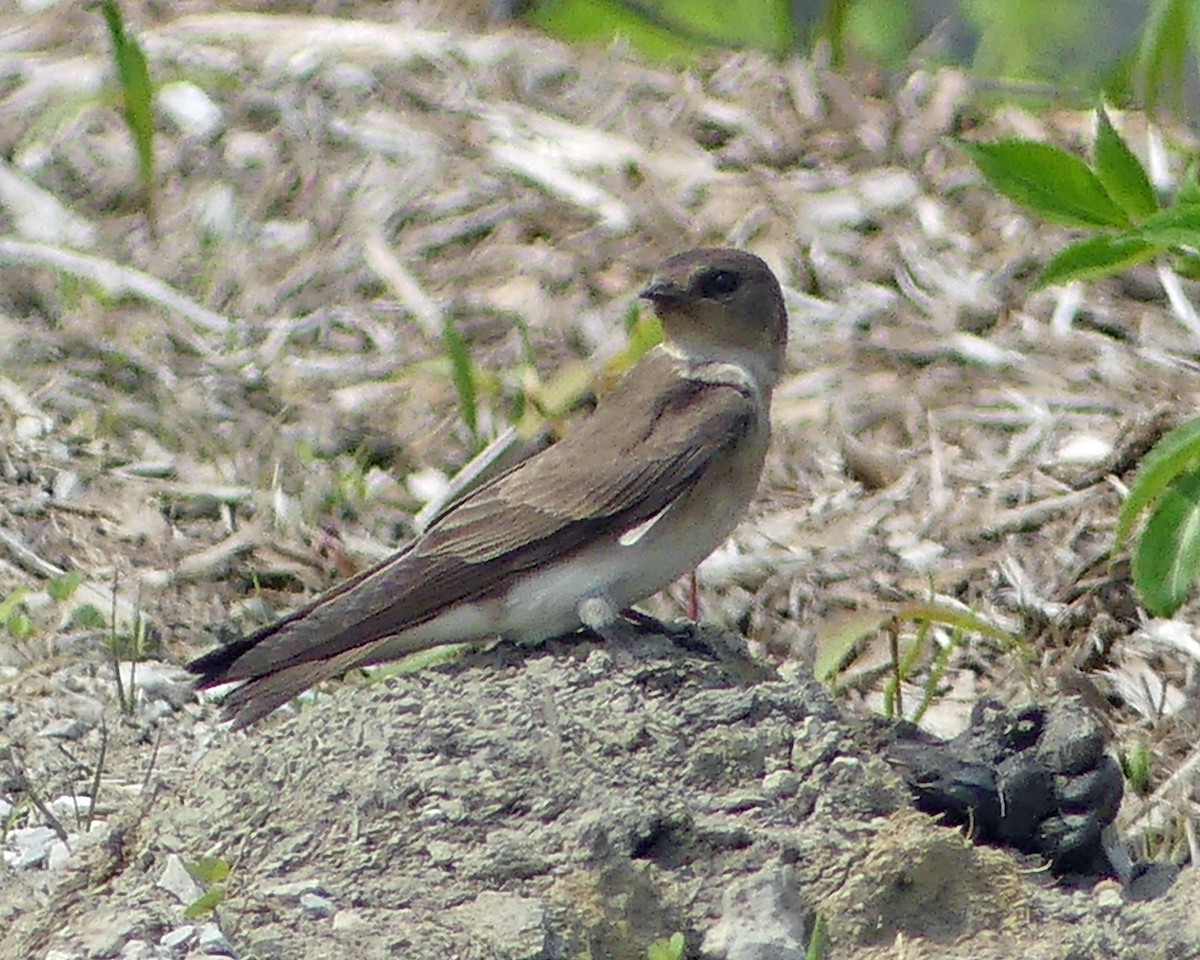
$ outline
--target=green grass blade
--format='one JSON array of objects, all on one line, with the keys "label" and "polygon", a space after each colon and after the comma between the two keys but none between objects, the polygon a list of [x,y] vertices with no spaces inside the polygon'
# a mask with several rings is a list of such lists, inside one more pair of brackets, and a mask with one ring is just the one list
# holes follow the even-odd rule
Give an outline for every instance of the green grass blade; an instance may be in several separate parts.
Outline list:
[{"label": "green grass blade", "polygon": [[671,60],[690,60],[705,49],[756,48],[784,56],[795,48],[796,36],[787,0],[691,0],[670,4],[645,0],[556,0],[533,5],[528,17],[540,28],[561,39],[578,42],[609,43],[618,36],[641,52],[655,58]]},{"label": "green grass blade", "polygon": [[1165,87],[1170,86],[1174,100],[1179,98],[1184,74],[1191,17],[1190,6],[1193,0],[1155,0],[1146,21],[1139,44],[1135,75],[1148,112],[1154,114]]},{"label": "green grass blade", "polygon": [[1076,280],[1091,279],[1114,274],[1132,265],[1150,260],[1165,249],[1154,245],[1124,237],[1097,236],[1069,245],[1057,253],[1043,268],[1036,281],[1036,288],[1043,288]]},{"label": "green grass blade", "polygon": [[1129,493],[1122,505],[1114,534],[1114,553],[1123,548],[1142,513],[1163,495],[1177,478],[1200,469],[1200,418],[1181,425],[1164,436],[1145,457],[1130,487]]},{"label": "green grass blade", "polygon": [[224,898],[225,892],[223,886],[215,886],[188,905],[183,914],[185,919],[199,919],[209,916],[220,904]]},{"label": "green grass blade", "polygon": [[1170,616],[1184,603],[1200,569],[1200,470],[1176,478],[1159,498],[1135,551],[1132,564],[1132,578],[1145,607],[1156,616]]},{"label": "green grass blade", "polygon": [[1108,194],[1135,222],[1157,212],[1159,207],[1156,195],[1141,163],[1113,126],[1105,109],[1101,106],[1097,111],[1097,132],[1094,148],[1095,172]]},{"label": "green grass blade", "polygon": [[137,40],[126,33],[120,10],[115,0],[102,0],[101,6],[112,44],[119,84],[121,88],[126,122],[134,141],[139,163],[139,178],[149,214],[153,217],[155,172],[153,93],[146,58]]},{"label": "green grass blade", "polygon": [[819,633],[816,644],[817,652],[813,668],[814,678],[821,683],[829,682],[842,671],[864,642],[877,633],[891,618],[891,613],[878,610],[870,610],[855,613],[837,620]]},{"label": "green grass blade", "polygon": [[903,605],[894,613],[898,620],[919,623],[934,623],[985,636],[1009,644],[1019,643],[1019,638],[1014,634],[968,610],[947,604],[932,602],[914,602]]},{"label": "green grass blade", "polygon": [[458,395],[460,415],[465,423],[474,442],[478,444],[478,402],[475,370],[467,345],[451,318],[446,317],[443,324],[443,343],[451,369],[451,378]]},{"label": "green grass blade", "polygon": [[1125,212],[1116,205],[1095,173],[1079,158],[1050,144],[1024,140],[1003,140],[987,143],[962,143],[963,148],[990,184],[1001,193],[1049,220],[1075,226],[1094,227],[1128,227],[1131,222]]}]

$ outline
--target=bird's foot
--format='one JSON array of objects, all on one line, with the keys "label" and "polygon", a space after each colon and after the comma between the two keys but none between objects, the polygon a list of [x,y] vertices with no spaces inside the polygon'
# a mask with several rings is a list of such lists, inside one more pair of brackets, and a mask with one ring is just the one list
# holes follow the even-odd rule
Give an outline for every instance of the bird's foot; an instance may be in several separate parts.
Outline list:
[{"label": "bird's foot", "polygon": [[682,649],[716,660],[722,659],[721,655],[705,638],[699,624],[690,620],[680,620],[667,623],[641,611],[631,608],[621,612],[622,617],[639,633],[663,636]]},{"label": "bird's foot", "polygon": [[615,645],[628,646],[635,641],[650,636],[661,636],[683,649],[720,659],[709,643],[705,641],[698,625],[689,621],[679,621],[669,624],[641,611],[631,608],[618,612],[606,598],[586,598],[579,607],[580,620],[586,630]]}]

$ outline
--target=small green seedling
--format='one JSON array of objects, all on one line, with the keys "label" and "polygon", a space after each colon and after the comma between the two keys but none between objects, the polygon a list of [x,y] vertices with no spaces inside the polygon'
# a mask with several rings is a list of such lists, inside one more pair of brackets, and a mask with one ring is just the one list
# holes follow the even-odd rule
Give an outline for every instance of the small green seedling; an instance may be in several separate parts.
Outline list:
[{"label": "small green seedling", "polygon": [[683,932],[676,932],[668,939],[659,939],[650,944],[647,950],[647,960],[682,960],[685,948],[685,938]]},{"label": "small green seedling", "polygon": [[187,865],[188,871],[197,882],[206,885],[209,889],[185,908],[184,917],[187,919],[199,919],[211,915],[224,898],[228,879],[232,871],[230,863],[222,858],[212,857],[205,857]]},{"label": "small green seedling", "polygon": [[[889,640],[892,674],[885,689],[884,704],[885,714],[890,717],[903,715],[901,684],[913,671],[928,641],[933,626],[951,627],[951,643],[937,653],[925,684],[922,701],[911,720],[918,721],[931,704],[952,652],[966,632],[980,634],[1014,647],[1019,641],[1016,636],[968,610],[935,602],[911,602],[896,609],[863,611],[833,624],[818,637],[814,676],[819,682],[832,684],[853,658],[881,631],[887,632]],[[906,623],[917,627],[916,639],[901,655],[900,642],[901,629]]]}]

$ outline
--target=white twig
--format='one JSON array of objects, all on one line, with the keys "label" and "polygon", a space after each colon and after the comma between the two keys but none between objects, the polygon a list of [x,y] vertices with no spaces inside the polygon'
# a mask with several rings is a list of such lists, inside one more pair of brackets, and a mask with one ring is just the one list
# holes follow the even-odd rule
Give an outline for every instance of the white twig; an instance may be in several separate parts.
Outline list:
[{"label": "white twig", "polygon": [[0,162],[0,204],[11,212],[17,232],[30,240],[51,243],[63,243],[76,248],[92,247],[96,240],[96,230],[93,225],[67,208],[51,193],[43,189],[6,163]]},{"label": "white twig", "polygon": [[607,230],[616,235],[626,233],[632,228],[635,218],[631,208],[595,184],[562,167],[549,158],[537,155],[526,145],[492,143],[490,148],[492,157],[496,162],[528,180],[549,194],[597,215]]},{"label": "white twig", "polygon": [[1147,164],[1149,177],[1156,190],[1163,191],[1169,191],[1175,187],[1175,179],[1171,173],[1168,153],[1158,130],[1152,125],[1148,125],[1146,132]]},{"label": "white twig", "polygon": [[1200,341],[1200,317],[1184,292],[1178,276],[1168,265],[1160,263],[1157,268],[1158,277],[1166,293],[1176,318],[1184,325],[1195,340]]},{"label": "white twig", "polygon": [[24,390],[6,377],[0,377],[0,401],[9,407],[15,415],[17,420],[13,434],[20,439],[29,439],[43,436],[51,431],[53,424],[52,418],[41,410],[37,406]]},{"label": "white twig", "polygon": [[63,576],[65,571],[46,561],[39,556],[16,536],[0,527],[0,544],[6,547],[15,564],[27,572],[45,579],[51,579]]},{"label": "white twig", "polygon": [[1083,298],[1082,293],[1082,285],[1076,280],[1057,289],[1055,308],[1051,318],[1051,329],[1055,336],[1062,337],[1069,334]]},{"label": "white twig", "polygon": [[426,336],[436,341],[440,340],[443,332],[443,321],[442,312],[436,303],[425,292],[417,280],[387,245],[385,239],[374,231],[370,231],[364,241],[363,252],[365,262],[392,291],[412,315]]},{"label": "white twig", "polygon": [[110,297],[134,295],[182,317],[204,332],[227,335],[235,325],[227,318],[207,309],[186,297],[156,277],[102,258],[78,253],[55,246],[9,238],[0,238],[0,263],[17,263],[49,268],[84,278],[96,284]]}]

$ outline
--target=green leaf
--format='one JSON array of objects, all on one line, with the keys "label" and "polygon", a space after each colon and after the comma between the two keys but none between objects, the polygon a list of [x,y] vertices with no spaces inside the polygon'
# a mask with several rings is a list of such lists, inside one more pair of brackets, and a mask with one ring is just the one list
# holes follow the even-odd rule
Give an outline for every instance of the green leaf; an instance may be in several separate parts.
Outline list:
[{"label": "green leaf", "polygon": [[1177,274],[1184,279],[1195,280],[1200,280],[1200,256],[1193,254],[1179,255],[1172,262],[1172,267]]},{"label": "green leaf", "polygon": [[460,414],[470,433],[473,440],[478,440],[477,396],[475,370],[467,345],[451,318],[446,316],[443,326],[443,344],[450,363],[452,381],[458,394]]},{"label": "green leaf", "polygon": [[19,642],[28,639],[34,632],[33,622],[22,610],[18,609],[7,617],[5,624],[5,628],[11,639]]},{"label": "green leaf", "polygon": [[1019,638],[1010,632],[968,610],[947,604],[932,602],[913,602],[905,604],[896,611],[895,615],[898,620],[920,623],[935,623],[975,633],[1011,644],[1019,643]]},{"label": "green leaf", "polygon": [[1138,742],[1133,744],[1127,752],[1121,756],[1121,765],[1126,779],[1132,791],[1140,795],[1144,795],[1149,792],[1152,761],[1151,753],[1145,743]]},{"label": "green leaf", "polygon": [[1168,209],[1162,210],[1143,221],[1137,228],[1124,234],[1127,239],[1139,241],[1161,247],[1183,246],[1200,248],[1200,206],[1178,204]]},{"label": "green leaf", "polygon": [[626,347],[626,352],[631,363],[635,362],[648,351],[662,342],[664,334],[662,323],[652,311],[642,311],[635,321],[627,327],[628,333],[628,341]]},{"label": "green leaf", "polygon": [[1146,455],[1130,487],[1129,492],[1121,508],[1113,538],[1115,553],[1124,547],[1140,515],[1164,493],[1178,477],[1200,469],[1200,419],[1195,419],[1183,424],[1166,434]]},{"label": "green leaf", "polygon": [[69,623],[72,628],[83,629],[102,629],[108,626],[108,621],[102,612],[94,605],[90,603],[84,603],[72,611]]},{"label": "green leaf", "polygon": [[220,886],[215,886],[196,899],[184,910],[184,919],[197,919],[205,917],[212,913],[224,898],[224,888]]},{"label": "green leaf", "polygon": [[1123,236],[1113,237],[1101,235],[1074,243],[1059,251],[1044,267],[1038,277],[1035,287],[1042,288],[1075,280],[1090,279],[1113,274],[1132,265],[1152,259],[1164,249],[1147,243],[1129,240]]},{"label": "green leaf", "polygon": [[139,162],[139,175],[149,211],[153,210],[153,192],[155,177],[153,94],[146,58],[137,40],[126,33],[117,0],[102,0],[102,11],[110,34],[119,81],[123,96],[126,122],[134,140]]},{"label": "green leaf", "polygon": [[26,596],[28,595],[28,591],[24,589],[18,588],[0,600],[0,623],[7,622],[10,617],[17,613],[22,612],[22,605]]},{"label": "green leaf", "polygon": [[643,53],[661,59],[693,59],[706,48],[758,48],[783,56],[795,48],[796,32],[789,11],[789,0],[691,0],[667,4],[659,0],[546,0],[533,6],[528,18],[540,28],[563,40],[608,43],[619,37]]},{"label": "green leaf", "polygon": [[58,602],[62,602],[68,600],[82,583],[84,578],[83,573],[77,570],[73,570],[51,580],[48,585],[47,592],[52,599]]},{"label": "green leaf", "polygon": [[1193,162],[1183,176],[1180,186],[1175,198],[1175,207],[1200,206],[1200,182],[1198,182],[1198,163]]},{"label": "green leaf", "polygon": [[1188,39],[1190,28],[1190,6],[1193,0],[1155,0],[1142,32],[1135,71],[1148,112],[1154,114],[1164,87],[1170,84],[1175,99],[1179,99],[1186,60]]},{"label": "green leaf", "polygon": [[866,640],[875,635],[891,618],[891,613],[876,610],[855,613],[847,617],[838,619],[829,627],[820,631],[816,641],[817,653],[813,668],[814,678],[821,683],[828,682],[841,672]]},{"label": "green leaf", "polygon": [[207,884],[219,883],[227,880],[231,872],[231,865],[228,860],[218,857],[203,857],[187,865],[188,873],[197,881]]},{"label": "green leaf", "polygon": [[1050,220],[1076,226],[1095,227],[1124,227],[1130,225],[1129,217],[1115,204],[1094,172],[1079,158],[1049,144],[1023,140],[1004,140],[988,143],[962,143],[963,148],[992,186],[1007,197]]},{"label": "green leaf", "polygon": [[814,918],[810,939],[805,954],[805,960],[826,960],[830,945],[824,914],[818,911]]},{"label": "green leaf", "polygon": [[1144,169],[1138,159],[1114,128],[1105,109],[1101,106],[1097,111],[1097,131],[1094,149],[1096,174],[1108,194],[1133,220],[1137,221],[1154,213],[1159,209],[1157,198]]},{"label": "green leaf", "polygon": [[668,939],[660,939],[653,942],[647,949],[647,960],[681,960],[684,955],[685,939],[682,932],[677,932]]},{"label": "green leaf", "polygon": [[1145,607],[1156,616],[1171,616],[1184,602],[1200,568],[1200,471],[1194,471],[1177,477],[1160,497],[1143,532],[1133,557],[1132,578]]}]

